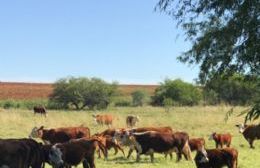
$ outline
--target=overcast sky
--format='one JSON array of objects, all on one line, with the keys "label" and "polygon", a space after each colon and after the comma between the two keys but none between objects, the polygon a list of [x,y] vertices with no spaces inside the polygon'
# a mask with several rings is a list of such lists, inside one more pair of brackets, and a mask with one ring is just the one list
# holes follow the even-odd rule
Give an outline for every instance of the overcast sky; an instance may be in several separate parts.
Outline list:
[{"label": "overcast sky", "polygon": [[100,1],[72,0],[6,0],[0,2],[0,81],[46,82],[53,82],[61,77],[72,76],[99,77],[108,81],[115,81],[126,84],[157,84],[167,78],[180,78],[191,83],[197,77],[198,71],[198,67],[190,67],[177,61],[176,57],[189,48],[189,43],[184,41],[183,32],[177,29],[174,21],[168,16],[162,13],[154,12],[154,6],[158,0],[104,0]]}]

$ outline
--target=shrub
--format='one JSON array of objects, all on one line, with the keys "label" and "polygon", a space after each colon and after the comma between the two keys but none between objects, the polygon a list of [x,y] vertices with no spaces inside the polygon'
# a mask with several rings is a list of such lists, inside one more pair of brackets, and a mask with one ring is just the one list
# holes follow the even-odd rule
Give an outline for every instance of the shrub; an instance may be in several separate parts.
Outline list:
[{"label": "shrub", "polygon": [[118,107],[127,107],[131,106],[131,102],[126,100],[122,100],[115,102],[115,106]]},{"label": "shrub", "polygon": [[139,90],[137,90],[131,93],[132,98],[132,102],[133,106],[143,106],[145,99],[147,94],[143,91]]},{"label": "shrub", "polygon": [[179,79],[173,80],[167,79],[155,90],[155,94],[152,98],[152,105],[164,106],[164,99],[170,98],[174,103],[181,105],[189,105],[189,106],[193,105],[197,105],[202,98],[202,94],[200,89],[193,85],[189,83],[183,81]]}]

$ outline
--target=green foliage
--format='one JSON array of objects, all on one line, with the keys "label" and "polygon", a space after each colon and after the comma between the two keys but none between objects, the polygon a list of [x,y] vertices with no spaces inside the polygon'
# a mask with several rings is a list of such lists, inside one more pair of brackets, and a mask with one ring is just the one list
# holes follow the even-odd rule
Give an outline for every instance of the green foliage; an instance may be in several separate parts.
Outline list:
[{"label": "green foliage", "polygon": [[126,100],[120,100],[116,102],[115,101],[115,106],[118,107],[127,107],[131,106],[131,102]]},{"label": "green foliage", "polygon": [[56,103],[54,104],[58,104],[61,108],[67,109],[71,107],[73,107],[78,110],[88,107],[89,109],[93,109],[95,108],[99,109],[103,109],[107,107],[111,100],[111,98],[116,91],[116,84],[109,84],[102,80],[97,78],[90,78],[92,79],[80,77],[82,78],[79,78],[70,77],[68,78],[62,78],[56,82],[55,81],[53,94],[51,96],[50,101]]},{"label": "green foliage", "polygon": [[7,109],[13,108],[26,109],[32,110],[34,106],[38,105],[42,105],[46,107],[46,108],[50,108],[48,106],[48,100],[41,99],[29,100],[16,100],[11,99],[7,100],[0,100],[0,107]]},{"label": "green foliage", "polygon": [[256,95],[256,81],[260,79],[256,78],[257,77],[238,75],[240,74],[235,74],[235,75],[228,77],[222,75],[212,79],[206,83],[206,85],[204,91],[204,96],[206,103],[213,105],[221,102],[225,102],[232,105],[245,105],[252,104],[253,101]]},{"label": "green foliage", "polygon": [[165,98],[163,101],[163,106],[165,107],[165,111],[168,112],[169,112],[171,107],[174,105],[174,101],[170,98]]},{"label": "green foliage", "polygon": [[131,93],[132,98],[132,102],[133,106],[143,106],[146,96],[147,98],[147,93],[141,90],[137,90]]},{"label": "green foliage", "polygon": [[167,79],[156,89],[155,94],[152,98],[152,104],[155,105],[163,106],[164,104],[165,99],[170,99],[177,104],[182,105],[189,105],[189,106],[198,104],[202,97],[202,94],[200,90],[196,87],[189,83],[183,82],[183,81],[179,79],[175,80],[171,80]]}]

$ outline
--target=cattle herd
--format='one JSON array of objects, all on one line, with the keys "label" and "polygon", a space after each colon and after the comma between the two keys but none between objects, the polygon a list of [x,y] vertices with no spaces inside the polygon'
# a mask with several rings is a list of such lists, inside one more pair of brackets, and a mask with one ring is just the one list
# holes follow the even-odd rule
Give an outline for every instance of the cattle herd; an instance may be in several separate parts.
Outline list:
[{"label": "cattle herd", "polygon": [[[136,162],[141,161],[141,155],[149,155],[152,163],[154,160],[154,153],[158,153],[163,154],[166,159],[168,155],[172,158],[175,152],[178,163],[183,157],[187,160],[192,161],[191,151],[197,151],[194,160],[197,168],[221,168],[226,165],[229,168],[237,168],[238,162],[238,151],[231,147],[232,135],[228,133],[217,133],[215,132],[210,135],[209,140],[214,140],[216,144],[216,149],[205,149],[205,138],[190,138],[187,132],[181,131],[177,131],[168,126],[162,127],[135,127],[140,120],[139,116],[128,116],[126,119],[126,128],[111,128],[113,120],[117,118],[111,115],[93,115],[95,123],[102,125],[107,125],[109,128],[99,133],[91,134],[90,129],[84,126],[46,129],[42,126],[38,128],[34,127],[29,135],[29,138],[17,139],[0,139],[0,168],[44,168],[46,162],[54,168],[70,168],[82,164],[84,168],[95,168],[95,153],[97,152],[99,158],[103,157],[107,159],[109,149],[113,148],[116,154],[120,151],[125,156],[124,148],[129,147],[127,158],[131,156],[133,151],[136,151]],[[247,125],[242,124],[238,125],[239,131],[249,143],[250,147],[254,148],[253,143],[255,139],[260,139],[260,125]],[[45,108],[34,108],[35,113],[47,114]],[[42,139],[43,143],[36,142],[35,139]]]}]

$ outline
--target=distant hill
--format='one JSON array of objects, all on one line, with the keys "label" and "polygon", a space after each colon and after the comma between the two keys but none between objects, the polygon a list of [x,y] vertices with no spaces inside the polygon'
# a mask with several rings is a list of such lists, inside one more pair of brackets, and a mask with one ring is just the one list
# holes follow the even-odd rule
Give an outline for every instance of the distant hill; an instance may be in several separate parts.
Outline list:
[{"label": "distant hill", "polygon": [[[51,94],[53,90],[53,86],[50,82],[49,84],[43,83],[29,83],[9,82],[0,82],[0,99],[44,99],[48,98]],[[149,95],[153,95],[154,91],[158,86],[159,85],[119,85],[119,89],[120,93],[124,96],[130,96],[131,93],[136,90],[142,90],[146,91]]]}]

